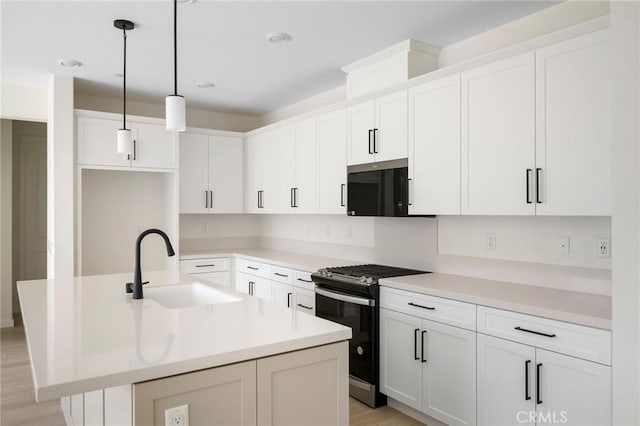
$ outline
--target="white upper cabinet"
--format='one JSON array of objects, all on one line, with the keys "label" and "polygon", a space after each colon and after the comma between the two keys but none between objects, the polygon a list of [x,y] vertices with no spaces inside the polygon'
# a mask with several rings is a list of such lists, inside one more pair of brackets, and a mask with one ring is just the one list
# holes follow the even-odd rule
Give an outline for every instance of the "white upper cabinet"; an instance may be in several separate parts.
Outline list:
[{"label": "white upper cabinet", "polygon": [[407,157],[407,91],[405,90],[349,107],[347,111],[348,121],[348,164],[350,165],[398,159]]},{"label": "white upper cabinet", "polygon": [[409,214],[460,214],[460,74],[427,83],[410,89],[409,94],[409,176],[410,180],[409,195]]},{"label": "white upper cabinet", "polygon": [[277,130],[279,134],[277,145],[278,145],[278,168],[271,168],[268,164],[265,173],[276,173],[278,177],[277,189],[278,187],[278,203],[277,210],[284,213],[292,213],[295,211],[294,206],[294,189],[296,185],[296,130],[294,125],[281,128]]},{"label": "white upper cabinet", "polygon": [[[110,166],[130,166],[130,159],[125,155],[117,153],[117,130],[122,128],[123,124],[122,120],[119,121],[107,119],[86,117],[77,117],[77,160],[79,164],[89,165]],[[129,121],[126,125],[130,128],[131,123]]]},{"label": "white upper cabinet", "polygon": [[243,176],[242,165],[242,138],[235,137],[190,133],[181,133],[180,138],[180,213],[241,213],[243,200],[242,189]]},{"label": "white upper cabinet", "polygon": [[296,176],[295,185],[293,193],[294,209],[301,213],[313,213],[317,211],[318,207],[318,158],[316,136],[317,138],[316,119],[311,119],[300,122],[296,124],[295,138],[295,162]]},{"label": "white upper cabinet", "polygon": [[77,120],[77,142],[78,164],[104,166],[129,166],[139,168],[156,168],[171,169],[177,167],[176,139],[172,133],[167,131],[163,124],[155,124],[135,122],[128,122],[127,126],[131,129],[133,139],[132,154],[128,155],[118,154],[116,148],[116,138],[117,130],[122,128],[122,121],[106,118],[100,118],[79,116]]},{"label": "white upper cabinet", "polygon": [[256,213],[260,211],[261,199],[261,180],[263,168],[262,161],[263,163],[262,153],[263,145],[261,142],[262,137],[259,133],[245,138],[244,149],[244,175],[245,179],[244,188],[244,211],[250,213]]},{"label": "white upper cabinet", "polygon": [[525,215],[535,213],[533,188],[535,165],[535,102],[534,53],[530,52],[482,66],[462,73],[462,214]]},{"label": "white upper cabinet", "polygon": [[604,30],[564,41],[536,51],[536,180],[538,184],[536,213],[546,215],[611,215],[611,86],[609,52],[609,30]]},{"label": "white upper cabinet", "polygon": [[316,121],[318,168],[317,174],[318,202],[317,212],[325,214],[346,214],[346,195],[347,137],[347,121],[345,108],[319,116]]},{"label": "white upper cabinet", "polygon": [[[286,127],[265,132],[261,137],[261,156],[258,160],[258,167],[261,168],[259,185],[261,193],[260,198],[260,212],[265,213],[274,213],[278,211],[278,171],[280,167],[279,158],[279,139],[292,137],[291,134],[292,130]],[[286,163],[283,167],[289,167]]]}]

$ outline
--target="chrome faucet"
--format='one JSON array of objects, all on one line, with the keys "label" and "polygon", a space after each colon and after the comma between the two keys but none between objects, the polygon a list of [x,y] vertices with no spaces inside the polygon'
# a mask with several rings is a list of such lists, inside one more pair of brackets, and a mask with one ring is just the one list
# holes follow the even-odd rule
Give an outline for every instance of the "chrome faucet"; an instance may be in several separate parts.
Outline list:
[{"label": "chrome faucet", "polygon": [[166,247],[168,256],[170,257],[175,255],[172,245],[166,233],[158,229],[147,229],[140,234],[136,241],[135,262],[134,283],[126,283],[126,293],[133,293],[132,298],[135,299],[143,299],[143,284],[147,284],[148,282],[142,283],[140,254],[141,244],[145,236],[155,233],[161,236],[164,240]]}]

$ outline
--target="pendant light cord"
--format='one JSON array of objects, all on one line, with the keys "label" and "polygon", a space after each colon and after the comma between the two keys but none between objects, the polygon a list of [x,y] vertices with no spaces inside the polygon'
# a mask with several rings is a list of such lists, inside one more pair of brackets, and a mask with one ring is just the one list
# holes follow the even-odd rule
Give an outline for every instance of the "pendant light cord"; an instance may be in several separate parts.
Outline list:
[{"label": "pendant light cord", "polygon": [[176,96],[178,95],[177,86],[177,0],[174,0],[174,95]]},{"label": "pendant light cord", "polygon": [[126,30],[123,29],[124,50],[124,54],[123,77],[123,129],[126,129],[126,57],[127,59],[126,51],[127,45],[126,40],[127,42],[127,37]]}]

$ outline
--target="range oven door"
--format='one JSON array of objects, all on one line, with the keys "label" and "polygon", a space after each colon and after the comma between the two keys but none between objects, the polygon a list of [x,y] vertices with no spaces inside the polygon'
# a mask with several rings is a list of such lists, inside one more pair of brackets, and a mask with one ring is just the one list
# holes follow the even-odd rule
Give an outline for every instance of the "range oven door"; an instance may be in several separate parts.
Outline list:
[{"label": "range oven door", "polygon": [[377,338],[375,331],[375,324],[377,324],[377,313],[374,299],[338,292],[332,289],[316,287],[316,316],[350,327],[352,331],[352,338],[349,342],[349,365],[350,375],[372,384],[376,384],[376,368],[377,358],[376,354]]}]

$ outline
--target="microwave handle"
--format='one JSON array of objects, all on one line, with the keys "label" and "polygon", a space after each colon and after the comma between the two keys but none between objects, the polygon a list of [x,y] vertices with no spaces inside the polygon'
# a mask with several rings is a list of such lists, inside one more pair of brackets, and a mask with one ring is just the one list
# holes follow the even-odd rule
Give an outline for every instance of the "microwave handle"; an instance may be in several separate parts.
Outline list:
[{"label": "microwave handle", "polygon": [[367,306],[375,306],[375,300],[373,299],[362,298],[332,291],[317,287],[315,290],[316,294],[329,298],[355,304]]},{"label": "microwave handle", "polygon": [[407,199],[408,198],[407,202],[408,206],[412,206],[412,180],[414,179],[408,177]]},{"label": "microwave handle", "polygon": [[344,184],[341,184],[341,207],[345,207],[345,190],[346,184],[342,183]]}]

